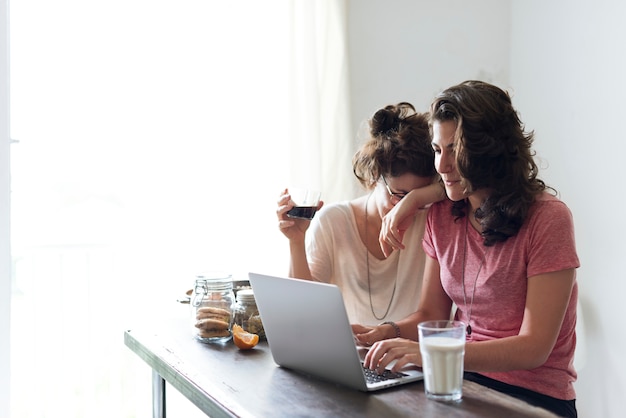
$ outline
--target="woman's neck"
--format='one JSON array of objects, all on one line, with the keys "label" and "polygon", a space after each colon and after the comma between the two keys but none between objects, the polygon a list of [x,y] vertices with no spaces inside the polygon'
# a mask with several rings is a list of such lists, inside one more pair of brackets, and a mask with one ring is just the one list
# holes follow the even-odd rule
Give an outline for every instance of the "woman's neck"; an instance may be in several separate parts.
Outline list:
[{"label": "woman's neck", "polygon": [[471,224],[474,228],[480,232],[482,231],[482,227],[478,221],[475,216],[476,210],[480,208],[483,202],[487,199],[488,195],[487,191],[483,190],[479,190],[474,192],[468,196],[468,213],[467,215],[469,219]]},{"label": "woman's neck", "polygon": [[481,190],[477,190],[472,193],[467,197],[470,210],[473,213],[480,208],[482,204],[489,196],[488,190],[482,189]]},{"label": "woman's neck", "polygon": [[379,259],[384,259],[385,257],[380,246],[378,239],[382,223],[382,219],[378,210],[378,206],[376,203],[376,197],[373,192],[365,202],[364,209],[365,214],[364,237],[364,243],[368,249],[369,252]]}]

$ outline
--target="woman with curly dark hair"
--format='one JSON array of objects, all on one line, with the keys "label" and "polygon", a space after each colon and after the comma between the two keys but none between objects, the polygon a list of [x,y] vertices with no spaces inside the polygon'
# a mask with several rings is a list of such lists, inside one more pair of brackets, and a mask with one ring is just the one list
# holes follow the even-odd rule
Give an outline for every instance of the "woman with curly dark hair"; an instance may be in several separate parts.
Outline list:
[{"label": "woman with curly dark hair", "polygon": [[[367,354],[366,367],[380,368],[397,359],[396,369],[408,363],[422,365],[416,326],[422,321],[448,318],[451,307],[456,306],[455,319],[466,323],[465,377],[550,410],[562,416],[576,416],[574,381],[577,375],[573,367],[577,297],[576,269],[579,265],[575,244],[573,220],[569,209],[539,177],[532,150],[533,133],[525,131],[507,93],[493,85],[478,81],[468,81],[447,89],[436,97],[431,107],[432,144],[435,154],[435,165],[442,179],[449,200],[434,204],[429,211],[424,238],[424,247],[427,257],[419,309],[398,323],[402,339],[382,327],[365,330],[358,338],[377,342]],[[397,247],[397,237],[384,237],[392,247]]]},{"label": "woman with curly dark hair", "polygon": [[369,138],[353,156],[353,172],[367,192],[364,196],[326,206],[316,214],[312,221],[287,217],[287,212],[294,206],[289,191],[285,189],[279,200],[277,211],[280,231],[289,239],[290,257],[289,276],[335,284],[340,286],[351,323],[371,324],[387,322],[384,327],[394,329],[393,321],[404,317],[417,309],[425,259],[421,245],[427,210],[420,210],[408,219],[403,228],[407,233],[407,247],[415,251],[383,253],[379,241],[382,217],[406,196],[417,206],[424,207],[445,197],[434,166],[427,114],[417,113],[411,104],[405,102],[395,105],[390,105],[377,111],[369,121]]}]

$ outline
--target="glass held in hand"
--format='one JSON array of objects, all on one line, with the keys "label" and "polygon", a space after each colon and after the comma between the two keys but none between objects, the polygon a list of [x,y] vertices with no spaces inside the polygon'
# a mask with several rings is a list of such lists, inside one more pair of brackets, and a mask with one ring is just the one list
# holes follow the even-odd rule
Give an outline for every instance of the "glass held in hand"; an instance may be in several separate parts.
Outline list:
[{"label": "glass held in hand", "polygon": [[309,220],[313,218],[318,207],[321,195],[321,192],[316,190],[300,188],[290,188],[289,191],[291,198],[295,206],[287,212],[287,216],[291,218],[307,219]]}]

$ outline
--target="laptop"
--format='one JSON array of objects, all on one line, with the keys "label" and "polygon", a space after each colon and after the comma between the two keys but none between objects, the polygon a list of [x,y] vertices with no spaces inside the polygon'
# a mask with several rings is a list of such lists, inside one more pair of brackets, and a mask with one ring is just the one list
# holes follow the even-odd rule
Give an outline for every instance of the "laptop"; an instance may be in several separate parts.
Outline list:
[{"label": "laptop", "polygon": [[392,373],[389,369],[380,375],[363,367],[362,361],[368,349],[356,345],[340,290],[337,286],[329,284],[311,281],[249,273],[249,280],[253,290],[271,353],[276,364],[318,378],[362,391],[373,391],[423,379],[423,374],[417,366],[410,366],[403,368],[400,373]]}]

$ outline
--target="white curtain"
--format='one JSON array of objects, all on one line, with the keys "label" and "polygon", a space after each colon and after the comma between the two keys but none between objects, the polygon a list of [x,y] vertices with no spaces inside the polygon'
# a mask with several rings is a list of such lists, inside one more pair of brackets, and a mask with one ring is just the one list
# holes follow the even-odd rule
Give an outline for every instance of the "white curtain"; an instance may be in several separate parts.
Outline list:
[{"label": "white curtain", "polygon": [[291,41],[292,60],[290,73],[292,84],[290,91],[293,115],[290,119],[290,137],[292,169],[291,177],[297,185],[310,185],[322,191],[323,200],[331,202],[354,197],[356,186],[351,166],[351,157],[355,150],[355,129],[349,125],[350,118],[349,95],[350,91],[348,53],[347,0],[329,0],[303,1],[293,0],[292,4]]},{"label": "white curtain", "polygon": [[223,269],[242,279],[249,270],[280,274],[287,273],[287,243],[276,227],[275,206],[278,193],[287,185],[301,183],[319,185],[327,202],[351,196],[350,160],[353,144],[349,120],[344,1],[273,1],[241,0],[232,2],[136,0],[12,0],[11,5],[11,88],[12,136],[21,142],[12,147],[12,249],[14,268],[11,345],[13,417],[74,417],[149,416],[150,373],[123,344],[123,331],[138,324],[157,326],[161,317],[186,316],[186,307],[175,302],[191,286],[195,274],[205,269]]},{"label": "white curtain", "polygon": [[[11,295],[11,265],[10,242],[10,206],[9,202],[10,188],[10,141],[8,124],[9,120],[8,79],[8,13],[7,0],[0,0],[0,377],[0,411],[8,411],[10,407],[10,351],[10,317]],[[1,417],[4,412],[0,412]]]}]

